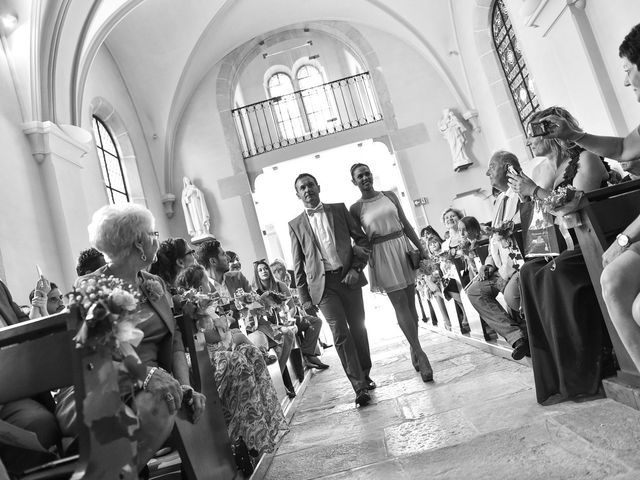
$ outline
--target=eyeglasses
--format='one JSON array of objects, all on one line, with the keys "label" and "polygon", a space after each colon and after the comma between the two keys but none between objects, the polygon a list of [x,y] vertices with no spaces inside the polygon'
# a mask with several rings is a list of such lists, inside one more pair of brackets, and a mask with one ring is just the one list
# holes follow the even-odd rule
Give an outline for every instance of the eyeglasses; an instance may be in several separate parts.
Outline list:
[{"label": "eyeglasses", "polygon": [[265,264],[266,264],[266,259],[264,258],[262,259],[260,259],[253,262],[254,265],[256,265],[260,263]]},{"label": "eyeglasses", "polygon": [[153,236],[157,238],[159,237],[160,233],[157,231],[153,231],[151,232],[147,232],[148,235]]},{"label": "eyeglasses", "polygon": [[185,257],[189,255],[195,254],[197,252],[193,249],[192,249],[188,251],[182,256]]}]

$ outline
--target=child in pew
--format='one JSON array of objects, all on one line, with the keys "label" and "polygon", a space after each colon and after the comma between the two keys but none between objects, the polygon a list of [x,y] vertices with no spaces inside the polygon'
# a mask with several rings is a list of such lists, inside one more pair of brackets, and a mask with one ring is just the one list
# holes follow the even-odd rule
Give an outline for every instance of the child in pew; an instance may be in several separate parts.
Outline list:
[{"label": "child in pew", "polygon": [[[211,324],[216,327],[205,331],[208,353],[215,372],[215,378],[227,425],[229,436],[233,443],[241,436],[244,440],[251,454],[256,458],[260,455],[274,450],[276,439],[280,431],[288,429],[267,367],[262,352],[254,345],[238,330],[229,330],[225,315],[219,316],[209,308],[200,313],[211,317]],[[204,293],[211,293],[209,281],[204,268],[198,265],[193,265],[181,271],[176,282],[179,287],[196,289]]]}]

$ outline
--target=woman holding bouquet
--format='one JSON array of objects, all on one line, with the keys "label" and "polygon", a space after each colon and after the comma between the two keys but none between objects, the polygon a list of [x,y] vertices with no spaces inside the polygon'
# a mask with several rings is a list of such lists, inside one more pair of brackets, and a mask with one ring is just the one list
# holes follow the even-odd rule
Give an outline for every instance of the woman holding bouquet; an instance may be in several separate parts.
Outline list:
[{"label": "woman holding bouquet", "polygon": [[[88,228],[90,241],[94,247],[105,255],[109,263],[90,274],[76,280],[76,287],[81,288],[84,281],[111,276],[122,281],[135,292],[139,292],[143,300],[139,303],[135,314],[145,320],[136,327],[143,333],[142,340],[137,343],[131,340],[137,354],[147,372],[141,389],[136,391],[132,404],[140,422],[138,453],[139,470],[145,467],[147,462],[163,444],[171,432],[177,412],[181,409],[183,394],[188,391],[192,391],[193,399],[189,406],[195,423],[205,408],[205,397],[192,389],[181,335],[171,311],[171,306],[162,280],[146,271],[155,260],[158,247],[158,234],[155,230],[155,219],[149,210],[137,204],[128,203],[105,206],[95,212]],[[73,433],[76,417],[73,411],[73,395],[65,395],[58,404],[56,412],[64,431]]]},{"label": "woman holding bouquet", "polygon": [[[522,308],[527,326],[538,402],[545,405],[597,394],[603,372],[603,352],[610,351],[610,344],[597,301],[584,260],[578,247],[573,250],[567,250],[551,261],[541,257],[529,261],[522,267],[520,275]],[[523,197],[531,197],[533,201],[544,202],[555,200],[562,188],[572,187],[585,192],[597,189],[607,184],[608,174],[602,160],[571,141],[530,136],[529,143],[535,155],[547,157],[547,161],[557,168],[553,190],[543,189],[523,174],[509,171],[509,186]],[[553,107],[532,114],[531,123],[552,115],[577,128],[577,121],[563,108]]]},{"label": "woman holding bouquet", "polygon": [[273,451],[278,433],[286,428],[285,420],[269,373],[262,352],[255,346],[237,329],[229,329],[227,315],[218,315],[208,297],[211,293],[210,283],[204,268],[199,265],[192,265],[181,271],[176,282],[178,287],[197,290],[203,294],[203,301],[199,314],[206,320],[212,321],[213,325],[204,332],[209,356],[215,371],[215,379],[222,404],[230,438],[234,442],[241,436],[254,456]]},{"label": "woman holding bouquet", "polygon": [[351,167],[352,182],[361,191],[361,198],[350,207],[350,213],[357,223],[362,226],[372,246],[369,259],[369,278],[372,291],[387,294],[394,308],[398,323],[410,346],[410,355],[413,366],[419,372],[424,383],[433,381],[433,372],[427,355],[422,349],[418,335],[418,316],[415,304],[415,294],[416,275],[407,258],[407,238],[418,248],[422,259],[427,259],[427,253],[414,230],[409,223],[394,192],[377,192],[373,186],[373,177],[367,165],[359,163]]}]

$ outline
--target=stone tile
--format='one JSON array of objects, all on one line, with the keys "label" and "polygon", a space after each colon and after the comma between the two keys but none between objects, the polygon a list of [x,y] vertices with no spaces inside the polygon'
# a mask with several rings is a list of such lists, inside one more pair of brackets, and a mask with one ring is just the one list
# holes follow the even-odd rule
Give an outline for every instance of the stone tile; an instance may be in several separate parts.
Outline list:
[{"label": "stone tile", "polygon": [[633,469],[640,469],[640,457],[637,453],[640,449],[640,412],[617,402],[605,399],[589,402],[586,407],[576,412],[568,413],[554,417],[554,420],[568,429],[587,440],[590,444],[595,445],[604,450]]},{"label": "stone tile", "polygon": [[628,472],[623,465],[611,462],[603,456],[601,450],[594,448],[577,435],[549,420],[544,420],[517,429],[503,430],[476,437],[470,441],[453,446],[424,452],[399,459],[404,471],[412,478],[436,478],[440,480],[457,480],[464,479],[483,480],[506,479],[533,480],[598,480]]},{"label": "stone tile", "polygon": [[385,438],[389,455],[395,457],[404,456],[462,442],[477,436],[477,431],[470,422],[466,420],[460,410],[454,410],[437,415],[432,415],[422,419],[403,423],[399,425],[385,428]]},{"label": "stone tile", "polygon": [[403,470],[401,465],[396,459],[384,462],[378,463],[338,473],[333,475],[322,477],[317,480],[411,480],[412,477],[407,476]]},{"label": "stone tile", "polygon": [[386,453],[383,435],[380,430],[379,436],[362,439],[358,442],[354,441],[341,442],[325,446],[314,447],[282,455],[276,455],[265,477],[268,480],[308,480],[384,461],[388,459]]}]

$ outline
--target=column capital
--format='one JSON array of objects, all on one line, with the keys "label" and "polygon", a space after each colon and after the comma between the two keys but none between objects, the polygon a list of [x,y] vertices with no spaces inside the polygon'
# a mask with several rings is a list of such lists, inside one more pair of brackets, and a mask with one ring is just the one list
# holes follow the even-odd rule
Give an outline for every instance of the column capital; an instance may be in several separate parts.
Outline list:
[{"label": "column capital", "polygon": [[82,168],[80,160],[83,157],[90,151],[92,140],[91,134],[87,131],[79,127],[72,125],[58,125],[49,121],[33,121],[22,124],[23,131],[27,137],[31,148],[32,154],[38,164],[42,163],[53,154],[70,162]]}]

